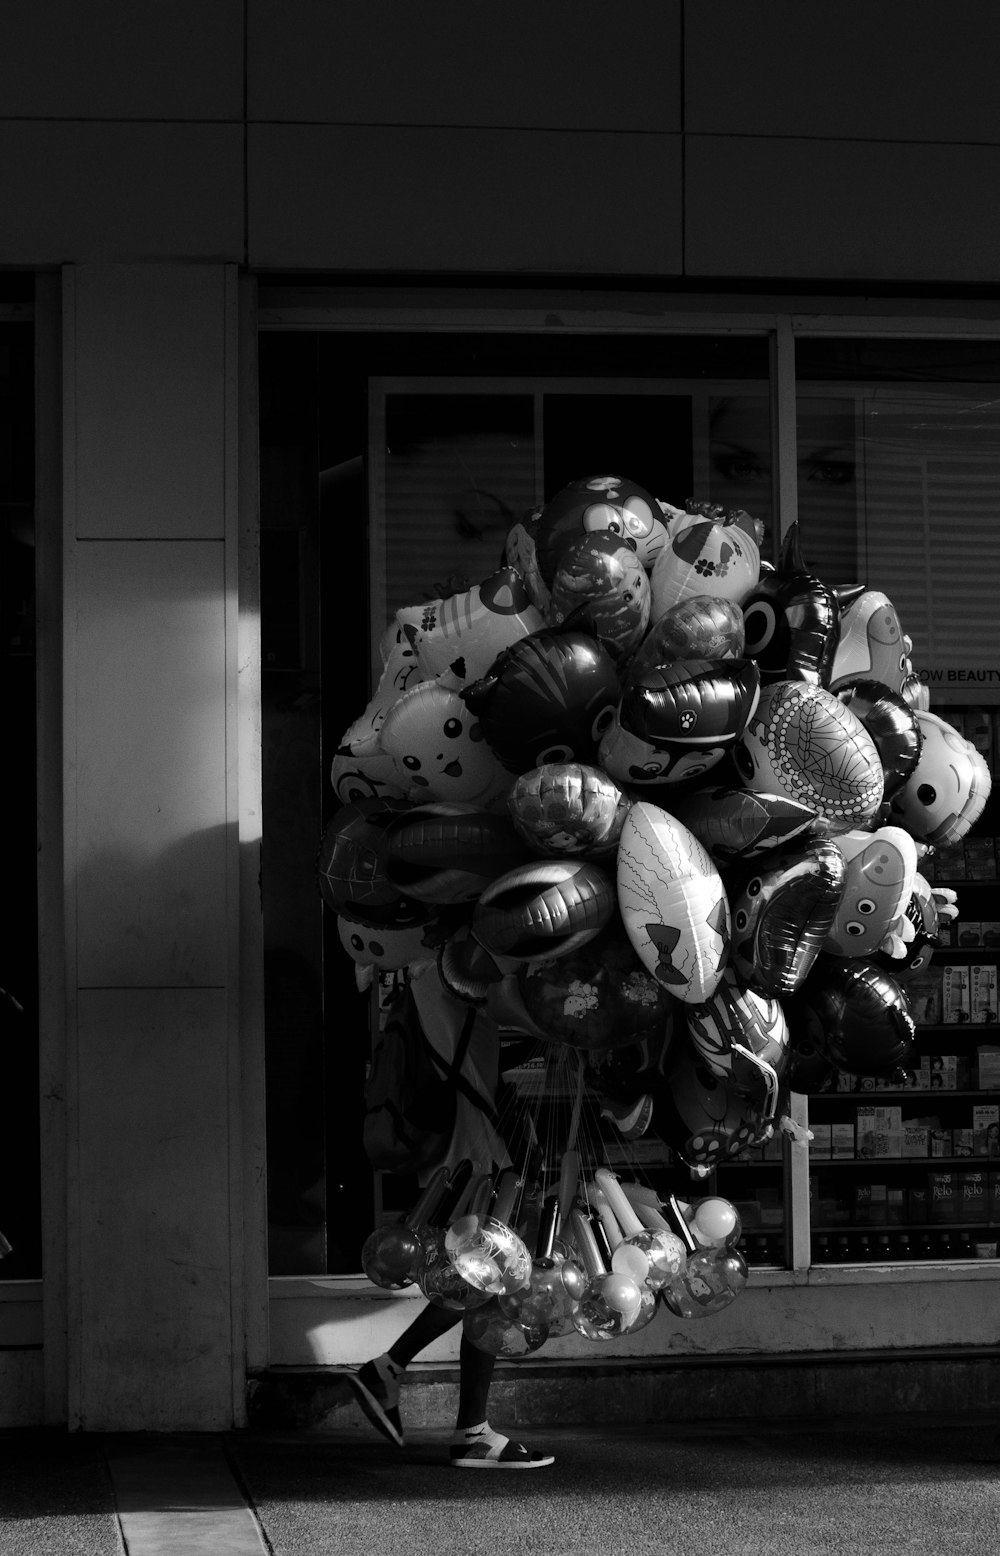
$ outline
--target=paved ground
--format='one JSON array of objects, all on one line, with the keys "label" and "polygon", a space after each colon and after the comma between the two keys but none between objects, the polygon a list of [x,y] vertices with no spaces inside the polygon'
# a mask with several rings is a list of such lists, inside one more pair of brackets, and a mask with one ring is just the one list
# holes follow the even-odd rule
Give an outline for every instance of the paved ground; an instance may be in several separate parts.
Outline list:
[{"label": "paved ground", "polygon": [[531,1442],[557,1452],[551,1469],[507,1474],[455,1471],[445,1461],[441,1433],[418,1432],[405,1450],[395,1450],[372,1433],[358,1431],[302,1436],[102,1439],[54,1434],[0,1434],[0,1556],[263,1556],[545,1556],[700,1556],[704,1553],[781,1556],[996,1556],[1000,1546],[1000,1423],[986,1418],[936,1419],[921,1415],[880,1419],[585,1428],[531,1435]]}]

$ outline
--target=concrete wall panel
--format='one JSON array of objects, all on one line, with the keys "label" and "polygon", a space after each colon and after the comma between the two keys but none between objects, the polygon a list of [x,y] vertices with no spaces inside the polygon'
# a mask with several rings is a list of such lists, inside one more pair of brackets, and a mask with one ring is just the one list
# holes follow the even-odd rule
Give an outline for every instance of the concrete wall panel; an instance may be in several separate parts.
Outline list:
[{"label": "concrete wall panel", "polygon": [[294,6],[279,7],[267,0],[250,0],[248,19],[248,111],[250,119],[324,123],[489,126],[593,130],[679,131],[680,127],[680,4],[673,0],[651,7],[640,0],[624,0],[612,7],[552,0],[543,6],[521,0],[499,7],[471,8],[460,0],[441,0],[431,9],[415,7],[402,0],[374,5],[361,0],[301,0]]},{"label": "concrete wall panel", "polygon": [[1000,12],[991,0],[964,0],[960,6],[913,5],[912,0],[840,0],[834,7],[825,0],[696,0],[685,7],[685,120],[689,132],[892,140],[1000,143],[1000,102],[996,90],[996,63],[1000,46]]},{"label": "concrete wall panel", "polygon": [[243,131],[241,125],[56,122],[9,121],[0,134],[0,264],[18,266],[47,266],[68,261],[189,259],[240,261],[243,253]]},{"label": "concrete wall panel", "polygon": [[543,272],[677,275],[680,267],[680,138],[671,136],[545,133],[496,130],[410,129],[251,125],[249,135],[249,252],[252,266],[387,271]]},{"label": "concrete wall panel", "polygon": [[36,0],[30,5],[6,6],[0,55],[0,112],[3,116],[72,119],[239,119],[242,115],[243,24],[241,0],[175,0],[138,4],[133,0]]},{"label": "concrete wall panel", "polygon": [[689,137],[686,161],[686,274],[701,277],[866,279],[918,283],[941,281],[995,283],[1000,265],[1000,211],[994,194],[1000,185],[1000,148],[939,146],[730,137]]},{"label": "concrete wall panel", "polygon": [[74,383],[76,535],[80,538],[223,538],[225,524],[226,338],[225,279],[223,267],[85,266],[77,268]]},{"label": "concrete wall panel", "polygon": [[228,1045],[225,991],[99,990],[80,994],[78,1010],[78,1212],[74,1219],[70,1313],[77,1313],[80,1380],[74,1423],[84,1430],[203,1430],[226,1426],[233,1340],[230,1314],[228,1139]]},{"label": "concrete wall panel", "polygon": [[183,987],[226,984],[228,924],[226,802],[226,610],[222,543],[86,542],[79,546],[76,560],[73,747],[67,754],[75,779],[75,879],[70,880],[76,903],[78,978],[81,987],[157,985]]}]

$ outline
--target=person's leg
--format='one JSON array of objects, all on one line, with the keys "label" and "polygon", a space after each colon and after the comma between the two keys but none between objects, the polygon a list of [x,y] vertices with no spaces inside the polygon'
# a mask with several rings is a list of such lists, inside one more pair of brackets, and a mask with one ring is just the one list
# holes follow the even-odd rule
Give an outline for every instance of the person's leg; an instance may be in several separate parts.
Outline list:
[{"label": "person's leg", "polygon": [[367,1362],[356,1372],[348,1374],[348,1380],[364,1413],[376,1428],[397,1446],[404,1446],[404,1435],[399,1411],[400,1379],[410,1361],[421,1351],[461,1321],[462,1314],[427,1302],[387,1352]]},{"label": "person's leg", "polygon": [[458,1411],[455,1434],[450,1451],[450,1463],[458,1468],[503,1469],[544,1467],[554,1462],[554,1456],[529,1449],[492,1429],[488,1420],[488,1398],[496,1358],[476,1347],[463,1335],[460,1350],[460,1379]]}]

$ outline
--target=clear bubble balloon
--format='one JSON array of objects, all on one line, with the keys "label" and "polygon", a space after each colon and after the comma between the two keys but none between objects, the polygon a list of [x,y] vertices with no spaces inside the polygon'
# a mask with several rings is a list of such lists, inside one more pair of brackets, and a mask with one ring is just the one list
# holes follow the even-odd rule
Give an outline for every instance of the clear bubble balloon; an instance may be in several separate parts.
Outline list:
[{"label": "clear bubble balloon", "polygon": [[662,1289],[681,1273],[687,1258],[687,1251],[681,1239],[671,1232],[647,1229],[625,1237],[615,1248],[612,1254],[612,1270],[629,1275],[642,1287],[654,1292]]},{"label": "clear bubble balloon", "polygon": [[687,1319],[695,1319],[714,1315],[730,1305],[745,1288],[748,1274],[746,1263],[739,1250],[724,1247],[702,1249],[690,1256],[683,1272],[662,1293],[663,1301],[676,1316]]},{"label": "clear bubble balloon", "polygon": [[581,1299],[573,1314],[574,1327],[586,1338],[597,1341],[611,1340],[627,1333],[639,1317],[642,1309],[642,1289],[632,1277],[613,1271],[597,1274],[591,1278]]},{"label": "clear bubble balloon", "polygon": [[461,1239],[446,1238],[452,1262],[457,1272],[471,1285],[491,1296],[509,1293],[520,1289],[528,1283],[532,1263],[530,1253],[520,1236],[507,1224],[490,1215],[478,1220],[474,1230]]},{"label": "clear bubble balloon", "polygon": [[414,1229],[404,1222],[376,1228],[365,1241],[361,1253],[362,1266],[369,1280],[383,1289],[401,1289],[414,1283],[424,1256],[424,1240]]},{"label": "clear bubble balloon", "polygon": [[468,1277],[471,1267],[471,1260],[467,1265],[466,1274],[457,1270],[444,1243],[444,1239],[441,1235],[427,1245],[423,1264],[418,1275],[418,1283],[423,1294],[433,1305],[457,1312],[464,1312],[489,1302],[491,1293],[481,1285],[474,1284]]},{"label": "clear bubble balloon", "polygon": [[738,1243],[742,1233],[741,1219],[734,1205],[721,1197],[708,1197],[695,1203],[689,1225],[698,1243],[703,1246],[726,1246],[733,1247]]},{"label": "clear bubble balloon", "polygon": [[543,1323],[520,1321],[504,1312],[500,1306],[498,1299],[494,1298],[481,1307],[467,1313],[463,1325],[463,1333],[476,1348],[491,1356],[512,1359],[535,1352],[544,1344],[549,1335],[548,1327]]}]

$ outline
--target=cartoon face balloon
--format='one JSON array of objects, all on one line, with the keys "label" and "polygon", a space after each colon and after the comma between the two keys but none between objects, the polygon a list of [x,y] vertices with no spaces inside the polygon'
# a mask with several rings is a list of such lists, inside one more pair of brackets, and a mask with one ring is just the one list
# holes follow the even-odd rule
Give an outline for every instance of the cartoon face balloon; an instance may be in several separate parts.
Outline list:
[{"label": "cartoon face balloon", "polygon": [[649,580],[632,542],[607,531],[598,531],[571,542],[561,556],[556,568],[547,616],[551,624],[581,627],[592,632],[619,661],[629,658],[643,637],[649,622],[650,604]]},{"label": "cartoon face balloon", "polygon": [[490,747],[509,772],[519,774],[551,762],[578,762],[594,766],[601,738],[613,720],[620,689],[614,661],[603,646],[589,633],[548,627],[525,638],[500,655],[485,678],[464,689],[462,695],[468,709],[478,719]]},{"label": "cartoon face balloon", "polygon": [[735,1158],[770,1137],[773,1132],[772,1114],[765,1116],[748,1097],[739,1093],[706,1066],[687,1041],[676,1043],[668,1063],[666,1083],[656,1101],[657,1128],[662,1139],[689,1165],[703,1172],[710,1171],[721,1162]]},{"label": "cartoon face balloon", "polygon": [[343,948],[357,965],[389,970],[398,970],[438,954],[440,939],[444,931],[438,920],[432,919],[425,924],[398,928],[366,925],[338,916],[338,934]]},{"label": "cartoon face balloon", "polygon": [[712,1073],[727,1081],[734,1090],[755,1100],[759,1107],[774,1112],[779,1081],[787,1066],[789,1035],[783,1012],[777,999],[767,997],[741,985],[732,967],[725,969],[718,988],[707,1002],[687,1007],[688,1036],[695,1051]]},{"label": "cartoon face balloon", "polygon": [[633,805],[622,830],[617,859],[617,895],[623,923],[636,952],[655,979],[684,1003],[707,999],[717,987],[729,953],[730,935],[729,906],[720,876],[703,846],[680,822],[656,806],[643,802]]},{"label": "cartoon face balloon", "polygon": [[560,560],[568,544],[584,535],[602,531],[634,541],[641,566],[649,569],[666,540],[666,531],[658,504],[649,493],[632,481],[613,475],[597,475],[573,481],[546,503],[539,516],[535,538],[539,569],[544,581],[551,586]]},{"label": "cartoon face balloon", "polygon": [[758,706],[736,748],[735,763],[746,786],[758,793],[780,793],[816,811],[838,831],[860,826],[875,816],[883,798],[882,766],[873,740],[859,720],[827,690],[799,682],[782,681],[763,688]]},{"label": "cartoon face balloon", "polygon": [[890,799],[892,818],[919,840],[936,845],[955,842],[964,838],[982,814],[991,790],[991,774],[983,755],[951,725],[934,713],[919,711],[915,714],[922,738],[920,756],[907,781]]},{"label": "cartoon face balloon", "polygon": [[614,721],[600,745],[599,761],[615,780],[625,785],[673,782],[710,770],[735,743],[755,709],[759,693],[759,677],[755,662],[746,658],[714,661],[680,661],[659,669],[645,668],[639,676],[629,674]]},{"label": "cartoon face balloon", "polygon": [[803,846],[772,851],[727,878],[733,929],[731,963],[734,973],[748,987],[773,998],[781,998],[803,983],[830,929],[844,889],[846,870],[845,858],[831,840],[818,840]]},{"label": "cartoon face balloon", "polygon": [[912,892],[917,863],[916,845],[910,835],[898,827],[888,826],[874,832],[852,831],[838,835],[832,840],[845,858],[846,874],[843,891],[830,930],[823,942],[823,951],[848,956],[873,956],[903,914]]},{"label": "cartoon face balloon", "polygon": [[899,694],[912,669],[908,656],[908,647],[896,610],[886,595],[874,590],[865,590],[859,593],[851,590],[849,599],[841,604],[834,652],[826,683],[833,692],[857,680],[876,681]]},{"label": "cartoon face balloon", "polygon": [[380,749],[392,758],[399,780],[406,783],[410,800],[456,800],[488,808],[505,804],[511,780],[485,739],[483,729],[457,692],[439,681],[425,681],[406,692],[388,712],[380,734]]}]

